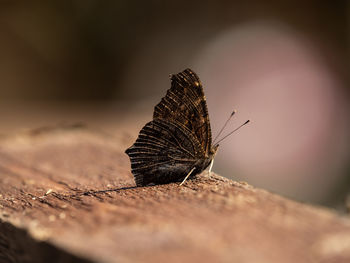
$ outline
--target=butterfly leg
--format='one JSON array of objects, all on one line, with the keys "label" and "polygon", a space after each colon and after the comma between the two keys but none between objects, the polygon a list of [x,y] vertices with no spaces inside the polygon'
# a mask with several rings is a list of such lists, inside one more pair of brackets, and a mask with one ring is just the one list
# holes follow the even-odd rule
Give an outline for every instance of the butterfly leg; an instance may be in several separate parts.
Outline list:
[{"label": "butterfly leg", "polygon": [[191,174],[195,169],[195,167],[193,168],[192,169],[187,175],[184,179],[180,184],[180,186],[184,184],[184,183]]},{"label": "butterfly leg", "polygon": [[210,176],[210,173],[212,169],[214,161],[214,159],[212,159],[210,165],[208,172],[208,176]]}]

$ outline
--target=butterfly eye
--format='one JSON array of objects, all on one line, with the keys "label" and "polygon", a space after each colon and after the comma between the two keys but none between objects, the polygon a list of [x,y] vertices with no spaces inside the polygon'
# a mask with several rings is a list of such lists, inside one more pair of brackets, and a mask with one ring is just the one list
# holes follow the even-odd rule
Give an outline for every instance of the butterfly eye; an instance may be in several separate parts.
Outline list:
[{"label": "butterfly eye", "polygon": [[210,154],[215,154],[216,153],[219,146],[219,144],[215,144],[212,148],[210,152],[212,153]]}]

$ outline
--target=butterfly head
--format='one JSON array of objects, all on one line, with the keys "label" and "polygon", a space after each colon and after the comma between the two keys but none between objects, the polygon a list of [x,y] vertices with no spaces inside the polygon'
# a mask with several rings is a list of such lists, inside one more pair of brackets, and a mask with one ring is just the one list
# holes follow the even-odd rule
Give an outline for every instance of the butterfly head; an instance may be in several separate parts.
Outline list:
[{"label": "butterfly head", "polygon": [[213,146],[210,150],[209,154],[213,159],[216,154],[219,146],[219,145],[220,144],[217,144],[213,145]]}]

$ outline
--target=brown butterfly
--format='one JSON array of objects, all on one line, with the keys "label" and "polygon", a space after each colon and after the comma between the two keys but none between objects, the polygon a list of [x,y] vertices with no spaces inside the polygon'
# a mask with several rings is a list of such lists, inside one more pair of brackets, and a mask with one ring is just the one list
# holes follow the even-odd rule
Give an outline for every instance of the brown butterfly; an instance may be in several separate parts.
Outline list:
[{"label": "brown butterfly", "polygon": [[189,176],[193,176],[201,172],[211,164],[219,146],[218,143],[212,146],[212,138],[208,112],[202,85],[198,77],[191,69],[187,69],[182,72],[171,76],[171,87],[167,92],[165,97],[155,107],[152,121],[148,123],[142,128],[136,141],[132,146],[125,151],[130,158],[132,171],[137,186],[144,186],[150,184],[163,184],[183,180],[182,184]]}]

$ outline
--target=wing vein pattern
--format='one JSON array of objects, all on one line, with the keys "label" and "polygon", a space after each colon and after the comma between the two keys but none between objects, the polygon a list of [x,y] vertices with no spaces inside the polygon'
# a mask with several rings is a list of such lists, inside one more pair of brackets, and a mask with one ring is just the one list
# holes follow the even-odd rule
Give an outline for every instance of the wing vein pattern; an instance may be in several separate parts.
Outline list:
[{"label": "wing vein pattern", "polygon": [[185,177],[188,172],[192,169],[198,157],[204,154],[200,144],[196,138],[183,126],[175,122],[159,119],[155,119],[144,126],[141,131],[137,140],[126,152],[129,156],[131,161],[131,166],[135,179],[137,185],[146,185],[149,183],[155,183],[160,184],[172,178],[172,181]]}]

